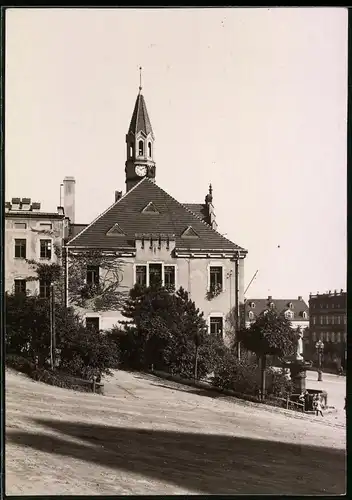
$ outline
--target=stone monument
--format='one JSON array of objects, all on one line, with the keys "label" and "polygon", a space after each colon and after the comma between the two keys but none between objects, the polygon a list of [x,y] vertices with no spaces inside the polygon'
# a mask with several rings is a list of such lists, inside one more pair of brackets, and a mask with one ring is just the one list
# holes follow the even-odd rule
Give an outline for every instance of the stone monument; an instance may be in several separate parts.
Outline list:
[{"label": "stone monument", "polygon": [[290,369],[291,378],[295,394],[300,394],[306,391],[306,371],[308,367],[312,366],[312,361],[305,361],[303,355],[303,333],[300,327],[298,327],[296,335],[296,343],[295,352],[291,359],[283,361],[283,366]]}]

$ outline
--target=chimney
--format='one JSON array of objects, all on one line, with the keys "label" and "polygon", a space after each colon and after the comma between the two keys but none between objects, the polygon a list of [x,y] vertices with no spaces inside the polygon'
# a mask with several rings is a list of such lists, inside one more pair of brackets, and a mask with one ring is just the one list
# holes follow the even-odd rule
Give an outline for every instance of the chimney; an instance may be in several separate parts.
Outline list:
[{"label": "chimney", "polygon": [[12,198],[11,202],[12,206],[12,210],[19,210],[20,208],[20,198]]},{"label": "chimney", "polygon": [[340,293],[343,293],[343,289],[342,290],[341,288]]},{"label": "chimney", "polygon": [[298,300],[301,301],[303,300],[303,297],[302,296],[298,296]]},{"label": "chimney", "polygon": [[21,203],[21,209],[25,211],[30,211],[31,201],[31,199],[29,198],[22,198]]},{"label": "chimney", "polygon": [[33,202],[31,206],[32,211],[38,212],[39,210],[40,212],[41,204],[37,202]]},{"label": "chimney", "polygon": [[329,296],[331,294],[331,290],[329,290],[328,292]]},{"label": "chimney", "polygon": [[122,196],[122,191],[115,191],[115,202],[117,202]]},{"label": "chimney", "polygon": [[64,215],[64,208],[62,206],[58,206],[57,209],[58,214],[60,215]]},{"label": "chimney", "polygon": [[74,177],[67,176],[63,181],[64,191],[64,212],[66,216],[70,219],[70,223],[73,224],[75,223],[75,181]]},{"label": "chimney", "polygon": [[269,301],[272,300],[272,296],[268,296],[268,299]]},{"label": "chimney", "polygon": [[11,203],[9,202],[5,202],[5,212],[9,212],[11,209]]}]

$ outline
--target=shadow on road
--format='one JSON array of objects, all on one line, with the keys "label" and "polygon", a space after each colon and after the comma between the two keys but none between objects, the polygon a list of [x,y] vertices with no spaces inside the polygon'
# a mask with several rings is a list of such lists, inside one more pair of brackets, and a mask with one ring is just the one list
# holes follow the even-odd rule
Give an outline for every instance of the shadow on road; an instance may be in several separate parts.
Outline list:
[{"label": "shadow on road", "polygon": [[[292,494],[296,495],[315,494],[343,494],[345,490],[345,451],[313,446],[300,445],[223,435],[202,434],[120,427],[40,419],[35,419],[35,423],[60,433],[61,436],[14,431],[7,431],[7,442],[50,454],[92,462],[99,466],[136,473],[153,480],[169,483],[190,491],[206,494]],[[68,436],[80,439],[84,442],[80,445],[64,438]]]}]

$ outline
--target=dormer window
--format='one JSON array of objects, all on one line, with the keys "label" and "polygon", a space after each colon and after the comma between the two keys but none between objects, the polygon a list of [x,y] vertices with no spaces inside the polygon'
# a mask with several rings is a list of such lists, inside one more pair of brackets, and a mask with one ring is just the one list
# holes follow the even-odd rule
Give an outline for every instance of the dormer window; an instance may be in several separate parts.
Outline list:
[{"label": "dormer window", "polygon": [[255,303],[253,302],[251,302],[250,305],[251,308],[255,308]]},{"label": "dormer window", "polygon": [[303,319],[307,319],[307,314],[304,310],[302,314]]},{"label": "dormer window", "polygon": [[148,155],[151,159],[152,155],[152,147],[151,142],[148,142]]},{"label": "dormer window", "polygon": [[291,301],[288,305],[289,308],[292,309],[293,309],[293,305]]},{"label": "dormer window", "polygon": [[269,306],[270,306],[270,309],[273,309],[274,308],[274,304],[272,301]]},{"label": "dormer window", "polygon": [[293,317],[293,312],[291,311],[286,311],[285,313],[285,317],[288,319],[292,319]]},{"label": "dormer window", "polygon": [[143,156],[144,154],[144,144],[142,140],[140,140],[138,144],[138,146],[139,156]]},{"label": "dormer window", "polygon": [[251,311],[249,311],[248,316],[249,319],[252,320],[254,319],[254,313]]}]

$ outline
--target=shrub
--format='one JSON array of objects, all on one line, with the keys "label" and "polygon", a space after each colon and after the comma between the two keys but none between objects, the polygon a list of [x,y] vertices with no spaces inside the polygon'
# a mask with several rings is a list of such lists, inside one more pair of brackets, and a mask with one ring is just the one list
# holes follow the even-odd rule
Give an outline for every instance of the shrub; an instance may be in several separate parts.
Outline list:
[{"label": "shrub", "polygon": [[293,389],[292,382],[281,370],[279,371],[269,368],[268,373],[268,379],[267,394],[277,397],[285,397],[292,393]]},{"label": "shrub", "polygon": [[6,361],[5,359],[6,366],[13,368],[15,370],[28,375],[31,376],[35,369],[35,364],[29,360],[22,356],[14,354],[7,354],[6,357]]},{"label": "shrub", "polygon": [[258,365],[245,359],[238,360],[233,351],[227,350],[223,356],[218,358],[214,373],[212,380],[213,385],[222,389],[229,389],[239,393],[256,396],[258,394],[260,386],[258,378]]}]

